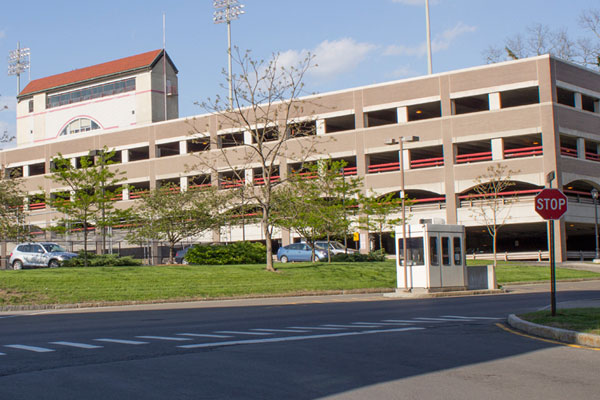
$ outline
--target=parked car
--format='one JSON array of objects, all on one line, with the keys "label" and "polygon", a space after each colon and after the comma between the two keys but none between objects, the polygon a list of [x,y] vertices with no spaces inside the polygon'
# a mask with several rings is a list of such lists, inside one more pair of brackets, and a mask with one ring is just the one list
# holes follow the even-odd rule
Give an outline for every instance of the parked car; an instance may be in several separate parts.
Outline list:
[{"label": "parked car", "polygon": [[[312,257],[312,249],[308,244],[304,243],[295,243],[279,248],[277,255],[278,260],[284,263],[291,261],[311,261]],[[315,261],[327,260],[327,251],[319,249],[315,249]]]},{"label": "parked car", "polygon": [[[348,248],[348,249],[341,243],[337,241],[329,241],[329,250],[332,255],[348,253],[347,254],[357,253],[357,250]],[[327,250],[328,246],[328,241],[315,241],[315,247],[323,250]]]},{"label": "parked car", "polygon": [[192,247],[190,246],[177,251],[175,255],[175,263],[187,265],[189,263],[185,260],[185,256],[190,248]]},{"label": "parked car", "polygon": [[77,254],[67,251],[56,243],[43,242],[41,243],[23,243],[17,245],[10,255],[9,264],[14,270],[19,270],[26,266],[41,267],[47,267],[54,268],[59,267],[62,261],[76,257],[77,257]]}]

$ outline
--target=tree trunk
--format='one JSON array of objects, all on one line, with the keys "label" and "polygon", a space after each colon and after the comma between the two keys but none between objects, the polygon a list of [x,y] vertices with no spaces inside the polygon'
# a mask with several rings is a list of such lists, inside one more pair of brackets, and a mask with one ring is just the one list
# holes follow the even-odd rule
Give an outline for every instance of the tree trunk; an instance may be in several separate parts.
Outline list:
[{"label": "tree trunk", "polygon": [[275,272],[276,270],[273,265],[273,255],[271,234],[268,223],[269,216],[266,210],[263,207],[263,214],[262,219],[263,231],[265,239],[266,249],[266,270],[268,271]]},{"label": "tree trunk", "polygon": [[495,269],[497,265],[497,254],[496,243],[497,233],[494,229],[494,234],[492,235],[493,239],[493,265]]},{"label": "tree trunk", "polygon": [[88,267],[88,263],[87,244],[87,239],[88,235],[87,226],[87,222],[85,219],[83,223],[84,249],[84,267]]},{"label": "tree trunk", "polygon": [[327,234],[327,247],[328,263],[331,263],[331,252],[329,248],[330,244],[330,234]]}]

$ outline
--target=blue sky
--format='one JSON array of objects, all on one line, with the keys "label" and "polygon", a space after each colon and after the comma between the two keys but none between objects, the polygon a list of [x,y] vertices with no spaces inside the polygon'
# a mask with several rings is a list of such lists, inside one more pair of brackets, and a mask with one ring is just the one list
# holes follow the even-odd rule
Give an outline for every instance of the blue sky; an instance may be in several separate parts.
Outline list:
[{"label": "blue sky", "polygon": [[[219,93],[226,96],[220,85],[225,82],[221,73],[227,64],[226,48],[227,40],[225,25],[215,25],[212,20],[212,0],[105,0],[101,1],[59,0],[49,1],[31,0],[25,3],[3,1],[0,18],[0,55],[6,72],[6,57],[19,41],[22,47],[31,47],[31,78],[35,79],[156,49],[162,48],[162,13],[166,13],[167,31],[167,50],[179,70],[179,98],[180,116],[196,115],[203,111],[193,104]],[[324,92],[422,75],[428,71],[425,50],[425,17],[424,0],[306,0],[298,1],[276,0],[241,0],[247,13],[232,23],[233,44],[242,49],[251,49],[255,58],[266,58],[278,51],[288,60],[295,60],[307,51],[313,52],[319,65],[306,78],[308,92]],[[431,28],[434,47],[433,72],[441,72],[484,64],[483,52],[488,46],[501,44],[503,40],[534,22],[564,28],[575,38],[583,35],[576,22],[583,9],[600,8],[598,0],[430,0]],[[15,133],[16,78],[3,73],[0,77],[0,107],[7,105],[8,109],[0,112],[0,132]],[[27,84],[29,76],[23,76],[21,88]]]}]

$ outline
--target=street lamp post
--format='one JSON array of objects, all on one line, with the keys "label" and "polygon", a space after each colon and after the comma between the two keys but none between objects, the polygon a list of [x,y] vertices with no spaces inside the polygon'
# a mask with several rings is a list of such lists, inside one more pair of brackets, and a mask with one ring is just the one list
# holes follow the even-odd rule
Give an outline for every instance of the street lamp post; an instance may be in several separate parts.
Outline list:
[{"label": "street lamp post", "polygon": [[600,247],[598,227],[598,222],[597,201],[599,192],[594,187],[591,191],[592,196],[594,205],[594,214],[595,236],[595,258],[593,262],[600,263]]},{"label": "street lamp post", "polygon": [[214,0],[213,5],[216,10],[213,15],[213,19],[214,23],[227,23],[228,43],[228,70],[229,92],[229,109],[233,110],[233,99],[232,76],[232,64],[231,41],[231,21],[239,18],[240,15],[245,13],[243,9],[244,5],[237,0]]},{"label": "street lamp post", "polygon": [[399,164],[401,175],[401,212],[402,224],[403,246],[404,281],[405,291],[409,292],[408,285],[408,277],[407,270],[408,266],[407,255],[406,221],[405,192],[404,163],[404,154],[403,142],[414,142],[419,141],[419,136],[413,136],[403,137],[401,136],[398,141],[393,138],[386,141],[385,144],[392,145],[399,144]]}]

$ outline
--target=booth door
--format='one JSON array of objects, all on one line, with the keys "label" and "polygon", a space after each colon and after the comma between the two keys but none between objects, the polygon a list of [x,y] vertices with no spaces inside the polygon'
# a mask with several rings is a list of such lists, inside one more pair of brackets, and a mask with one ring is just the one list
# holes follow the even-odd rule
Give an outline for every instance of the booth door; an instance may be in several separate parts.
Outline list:
[{"label": "booth door", "polygon": [[430,288],[457,287],[464,287],[464,267],[465,263],[464,256],[464,245],[462,235],[458,233],[434,233],[428,233],[429,255],[430,268],[429,273]]}]

